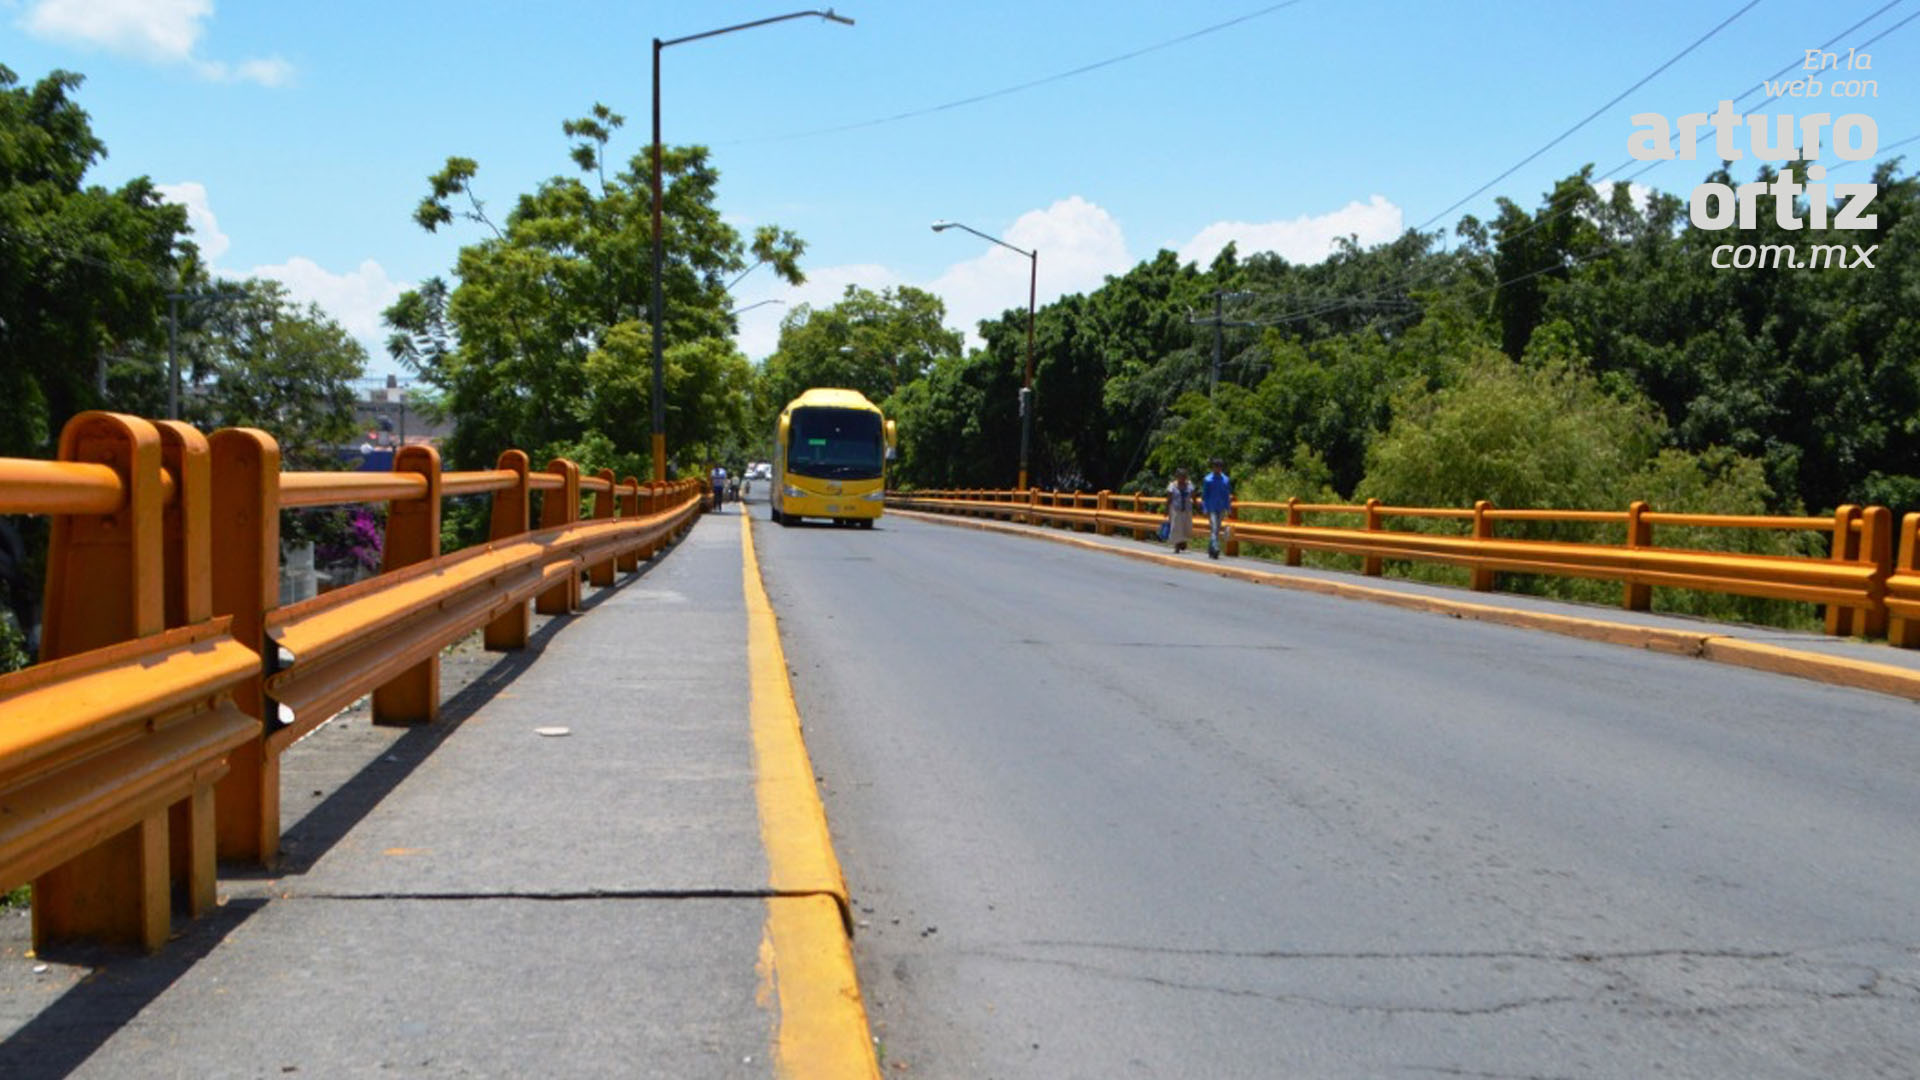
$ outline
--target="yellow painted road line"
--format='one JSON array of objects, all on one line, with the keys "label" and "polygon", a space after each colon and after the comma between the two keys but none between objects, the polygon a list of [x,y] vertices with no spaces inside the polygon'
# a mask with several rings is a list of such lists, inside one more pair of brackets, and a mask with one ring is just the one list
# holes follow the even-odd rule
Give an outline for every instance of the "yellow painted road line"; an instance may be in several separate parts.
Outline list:
[{"label": "yellow painted road line", "polygon": [[762,582],[747,513],[740,513],[750,679],[750,718],[754,750],[757,801],[772,890],[760,956],[761,1003],[777,1012],[774,1050],[780,1076],[796,1078],[880,1077],[850,949],[850,909],[843,875],[836,857],[806,749],[773,611]]},{"label": "yellow painted road line", "polygon": [[1027,536],[1221,577],[1558,634],[1582,639],[1669,653],[1920,701],[1920,671],[1889,664],[1752,642],[1714,632],[1668,629],[1521,609],[1293,575],[1278,571],[1182,558],[1158,551],[1115,547],[1054,529],[964,518],[928,512],[893,509],[888,512],[945,525]]}]

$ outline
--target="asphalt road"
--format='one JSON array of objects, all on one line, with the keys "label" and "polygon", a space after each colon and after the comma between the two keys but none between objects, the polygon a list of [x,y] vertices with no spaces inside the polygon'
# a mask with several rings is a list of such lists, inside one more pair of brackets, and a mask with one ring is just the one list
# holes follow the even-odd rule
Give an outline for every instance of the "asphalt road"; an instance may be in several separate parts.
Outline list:
[{"label": "asphalt road", "polygon": [[1920,1066],[1920,712],[1904,701],[1690,660],[1246,584],[1036,542],[887,517],[873,530],[773,526],[758,502],[754,530],[836,842],[857,906],[856,960],[889,1077],[1913,1077]]}]

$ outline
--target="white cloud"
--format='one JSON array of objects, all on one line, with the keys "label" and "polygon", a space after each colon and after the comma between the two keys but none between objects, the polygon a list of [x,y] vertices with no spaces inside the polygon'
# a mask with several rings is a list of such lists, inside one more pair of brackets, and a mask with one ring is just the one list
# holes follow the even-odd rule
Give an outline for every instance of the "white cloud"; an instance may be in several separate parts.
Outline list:
[{"label": "white cloud", "polygon": [[1337,210],[1317,216],[1304,215],[1293,219],[1260,223],[1218,222],[1208,226],[1179,249],[1179,259],[1206,267],[1230,241],[1235,243],[1241,257],[1260,251],[1272,251],[1295,263],[1315,264],[1332,253],[1336,238],[1355,234],[1362,247],[1393,240],[1405,230],[1403,210],[1378,194],[1365,203],[1355,201]]},{"label": "white cloud", "polygon": [[193,61],[194,67],[203,77],[215,82],[252,82],[269,87],[284,86],[292,80],[293,69],[290,63],[277,56],[271,58],[247,60],[233,66],[221,61]]},{"label": "white cloud", "polygon": [[291,298],[300,304],[315,303],[369,350],[370,367],[380,367],[385,361],[386,330],[381,322],[381,312],[395,301],[409,285],[394,281],[376,260],[363,260],[355,270],[340,274],[333,273],[308,258],[296,256],[282,264],[255,266],[246,276],[274,279],[285,285]]},{"label": "white cloud", "polygon": [[[1646,185],[1629,182],[1628,189],[1633,205],[1637,208],[1645,208],[1648,197],[1655,193],[1655,189]],[[1592,185],[1602,201],[1610,201],[1617,181],[1598,181]]]},{"label": "white cloud", "polygon": [[[963,330],[970,348],[982,344],[974,331],[978,322],[1025,306],[1034,265],[1028,258],[955,229],[936,242],[961,248],[985,249],[952,265],[929,283],[908,282],[892,268],[874,264],[857,264],[807,269],[808,281],[798,288],[771,283],[738,294],[742,307],[773,298],[784,302],[741,313],[736,341],[746,355],[757,361],[775,351],[780,321],[802,302],[821,309],[839,301],[850,284],[876,291],[914,283],[945,301],[948,325]],[[1037,303],[1042,306],[1062,296],[1098,288],[1108,275],[1123,273],[1132,266],[1120,226],[1106,210],[1076,195],[1022,215],[1002,233],[981,229],[1019,248],[1038,252]]]},{"label": "white cloud", "polygon": [[156,185],[156,189],[166,201],[187,207],[188,221],[203,258],[210,262],[224,254],[230,247],[230,238],[221,231],[209,205],[207,191],[203,184],[196,182],[185,182],[178,184]]},{"label": "white cloud", "polygon": [[[1076,195],[1020,216],[1000,237],[1008,244],[1037,253],[1037,304],[1042,306],[1065,295],[1097,289],[1109,275],[1124,273],[1132,264],[1119,223],[1103,208]],[[926,287],[946,301],[949,325],[964,329],[970,344],[979,344],[975,331],[979,321],[996,317],[1009,309],[1024,308],[1035,265],[1020,254],[952,229],[944,242],[974,243],[988,250],[950,267]]]},{"label": "white cloud", "polygon": [[19,24],[35,37],[109,51],[154,63],[185,65],[205,79],[223,82],[249,81],[268,86],[284,85],[291,77],[292,66],[278,57],[246,60],[236,64],[199,57],[196,52],[207,21],[213,16],[213,0],[41,0],[29,7]]}]

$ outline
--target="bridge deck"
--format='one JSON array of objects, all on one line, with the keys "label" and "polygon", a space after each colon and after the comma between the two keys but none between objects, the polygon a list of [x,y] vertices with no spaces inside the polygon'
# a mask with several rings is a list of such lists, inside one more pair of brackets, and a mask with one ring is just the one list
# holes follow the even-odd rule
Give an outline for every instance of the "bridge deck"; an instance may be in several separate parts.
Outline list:
[{"label": "bridge deck", "polygon": [[[323,728],[286,758],[287,857],[276,874],[222,877],[223,907],[153,957],[27,958],[27,919],[0,919],[0,1076],[358,1075],[394,1069],[465,1075],[770,1075],[772,1024],[762,959],[770,902],[769,871],[755,798],[739,526],[733,512],[703,521],[669,556],[614,590],[589,596],[590,612],[544,622],[527,653],[501,658],[468,651],[448,661],[446,719],[429,729],[370,729],[363,708]],[[1920,671],[1920,652],[1822,637],[1294,569],[1296,580],[1723,638]],[[1164,548],[1078,534],[1074,541],[1155,557]],[[1250,559],[1213,562],[1188,553],[1196,568],[1282,569]]]},{"label": "bridge deck", "polygon": [[286,860],[276,875],[221,881],[226,905],[153,958],[26,959],[25,918],[9,919],[0,939],[0,1074],[11,1076],[359,1075],[389,1068],[461,1075],[768,1075],[771,1019],[760,988],[768,867],[761,840],[748,714],[740,533],[732,513],[703,521],[670,555],[618,589],[589,598],[592,611],[546,622],[528,653],[499,661],[478,652],[448,666],[482,673],[449,701],[446,720],[429,730],[368,729],[363,710],[323,729],[286,759],[289,820]]}]

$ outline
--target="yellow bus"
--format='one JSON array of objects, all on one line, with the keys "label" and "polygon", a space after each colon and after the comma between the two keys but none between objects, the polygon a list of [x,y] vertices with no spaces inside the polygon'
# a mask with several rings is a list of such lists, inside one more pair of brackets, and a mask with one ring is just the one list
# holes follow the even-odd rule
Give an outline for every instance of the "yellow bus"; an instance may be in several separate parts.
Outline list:
[{"label": "yellow bus", "polygon": [[860,392],[843,389],[815,388],[806,391],[784,408],[777,421],[771,489],[771,520],[786,526],[805,518],[828,518],[837,525],[854,523],[870,529],[883,510],[886,461],[892,457],[896,436],[895,425]]}]

